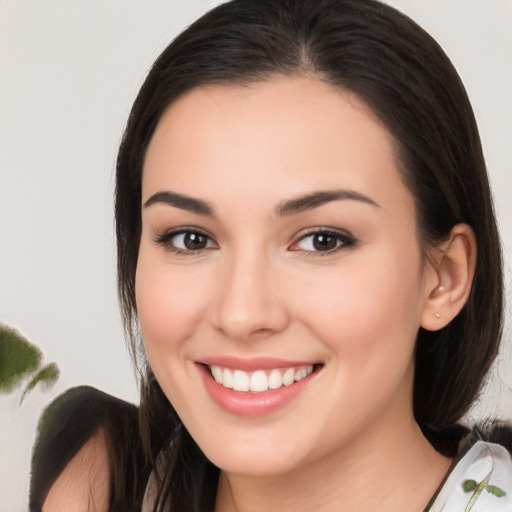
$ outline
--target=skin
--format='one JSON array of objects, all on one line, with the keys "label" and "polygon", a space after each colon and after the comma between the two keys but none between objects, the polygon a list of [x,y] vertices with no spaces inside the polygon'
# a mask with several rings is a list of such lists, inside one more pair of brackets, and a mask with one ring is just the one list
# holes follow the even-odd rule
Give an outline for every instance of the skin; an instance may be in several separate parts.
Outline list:
[{"label": "skin", "polygon": [[107,512],[109,503],[110,473],[105,433],[101,429],[87,441],[63,470],[50,489],[46,497],[41,512]]},{"label": "skin", "polygon": [[[472,277],[468,256],[474,252],[469,228],[457,226],[445,249],[426,261],[419,249],[413,197],[401,180],[394,156],[391,136],[358,98],[312,78],[278,78],[246,87],[204,86],[193,90],[171,105],[161,119],[147,151],[143,174],[142,205],[157,193],[168,191],[207,202],[215,214],[207,216],[156,200],[142,209],[142,233],[136,279],[136,297],[145,350],[155,376],[184,423],[207,457],[221,469],[216,511],[272,510],[278,502],[281,510],[422,511],[448,469],[450,461],[437,453],[423,437],[412,414],[413,352],[418,327],[437,329],[449,322],[465,301]],[[211,356],[272,357],[321,363],[321,368],[294,400],[271,414],[255,418],[238,416],[224,411],[207,395],[196,362]],[[371,201],[340,199],[282,216],[275,212],[283,202],[312,192],[341,189],[363,195]],[[324,228],[350,235],[354,244],[339,242],[336,251],[313,252],[308,232]],[[208,236],[206,249],[176,253],[183,239],[167,237],[165,244],[154,241],[166,233],[192,227]],[[452,249],[461,262],[449,257]]]}]

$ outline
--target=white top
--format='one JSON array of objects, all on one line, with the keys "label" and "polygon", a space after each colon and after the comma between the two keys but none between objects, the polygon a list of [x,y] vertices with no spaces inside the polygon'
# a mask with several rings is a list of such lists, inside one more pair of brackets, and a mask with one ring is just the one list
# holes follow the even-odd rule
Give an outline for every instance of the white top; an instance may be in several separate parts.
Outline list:
[{"label": "white top", "polygon": [[512,512],[512,458],[508,451],[500,445],[478,440],[452,470],[431,506],[427,510],[431,512]]}]

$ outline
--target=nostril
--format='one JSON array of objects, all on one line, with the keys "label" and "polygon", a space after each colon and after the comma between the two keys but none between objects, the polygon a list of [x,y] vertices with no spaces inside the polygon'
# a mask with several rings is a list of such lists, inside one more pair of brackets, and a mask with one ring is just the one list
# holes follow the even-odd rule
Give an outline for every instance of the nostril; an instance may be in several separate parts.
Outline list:
[{"label": "nostril", "polygon": [[272,329],[266,328],[260,328],[255,330],[251,333],[253,336],[262,335],[266,335],[272,332]]}]

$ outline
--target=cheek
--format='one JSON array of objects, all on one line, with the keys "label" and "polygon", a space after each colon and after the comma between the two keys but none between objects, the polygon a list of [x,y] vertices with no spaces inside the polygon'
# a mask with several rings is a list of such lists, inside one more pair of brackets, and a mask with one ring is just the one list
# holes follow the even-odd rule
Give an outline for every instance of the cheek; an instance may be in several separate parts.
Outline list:
[{"label": "cheek", "polygon": [[422,278],[420,258],[414,259],[392,251],[383,251],[378,259],[373,256],[369,261],[362,255],[359,261],[351,261],[350,265],[340,266],[335,273],[327,273],[323,276],[317,273],[314,280],[305,284],[305,288],[311,290],[304,302],[296,307],[302,307],[302,317],[307,318],[310,329],[318,331],[340,359],[365,364],[371,355],[390,360],[399,352],[403,358],[410,359],[419,325],[421,306],[421,282]]},{"label": "cheek", "polygon": [[[360,265],[350,265],[350,271],[340,270],[335,279],[326,279],[321,291],[318,287],[308,298],[308,309],[303,308],[303,318],[307,314],[309,330],[317,334],[330,350],[330,360],[333,371],[332,389],[338,391],[320,399],[323,408],[332,410],[332,424],[345,425],[349,432],[357,431],[368,418],[377,418],[390,403],[403,405],[394,410],[403,410],[409,404],[412,387],[414,346],[419,324],[421,297],[419,291],[422,277],[420,265],[410,261],[405,263],[398,255],[382,255],[380,261],[386,264],[387,271],[362,261]],[[346,410],[352,411],[350,417],[346,417]]]},{"label": "cheek", "polygon": [[209,295],[205,291],[206,282],[198,276],[192,277],[188,271],[172,271],[164,266],[152,262],[141,257],[138,264],[136,278],[136,296],[138,315],[147,356],[151,363],[153,359],[164,355],[163,350],[172,354],[181,347],[181,342],[191,336],[204,316],[205,297]]}]

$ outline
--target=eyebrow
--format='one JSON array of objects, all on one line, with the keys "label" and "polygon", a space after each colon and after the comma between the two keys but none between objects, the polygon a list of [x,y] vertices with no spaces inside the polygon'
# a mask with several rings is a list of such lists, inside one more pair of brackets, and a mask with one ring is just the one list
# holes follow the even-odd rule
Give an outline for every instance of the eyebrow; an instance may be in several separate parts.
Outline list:
[{"label": "eyebrow", "polygon": [[214,216],[214,208],[206,202],[202,200],[183,195],[168,191],[154,193],[144,204],[144,209],[154,204],[162,203],[194,213],[207,216]]},{"label": "eyebrow", "polygon": [[381,206],[367,196],[357,192],[349,190],[338,189],[336,190],[319,191],[293,198],[282,203],[276,208],[276,212],[279,217],[284,217],[319,207],[327,203],[338,200],[353,200],[362,202],[378,208]]},{"label": "eyebrow", "polygon": [[[295,197],[278,205],[275,210],[278,217],[284,217],[288,216],[319,207],[330,202],[340,200],[354,200],[380,208],[378,204],[369,197],[357,192],[349,190],[338,189],[336,190],[319,191]],[[213,207],[205,201],[169,191],[163,191],[153,194],[144,204],[144,209],[154,204],[162,203],[197,214],[212,217],[215,215]]]}]

